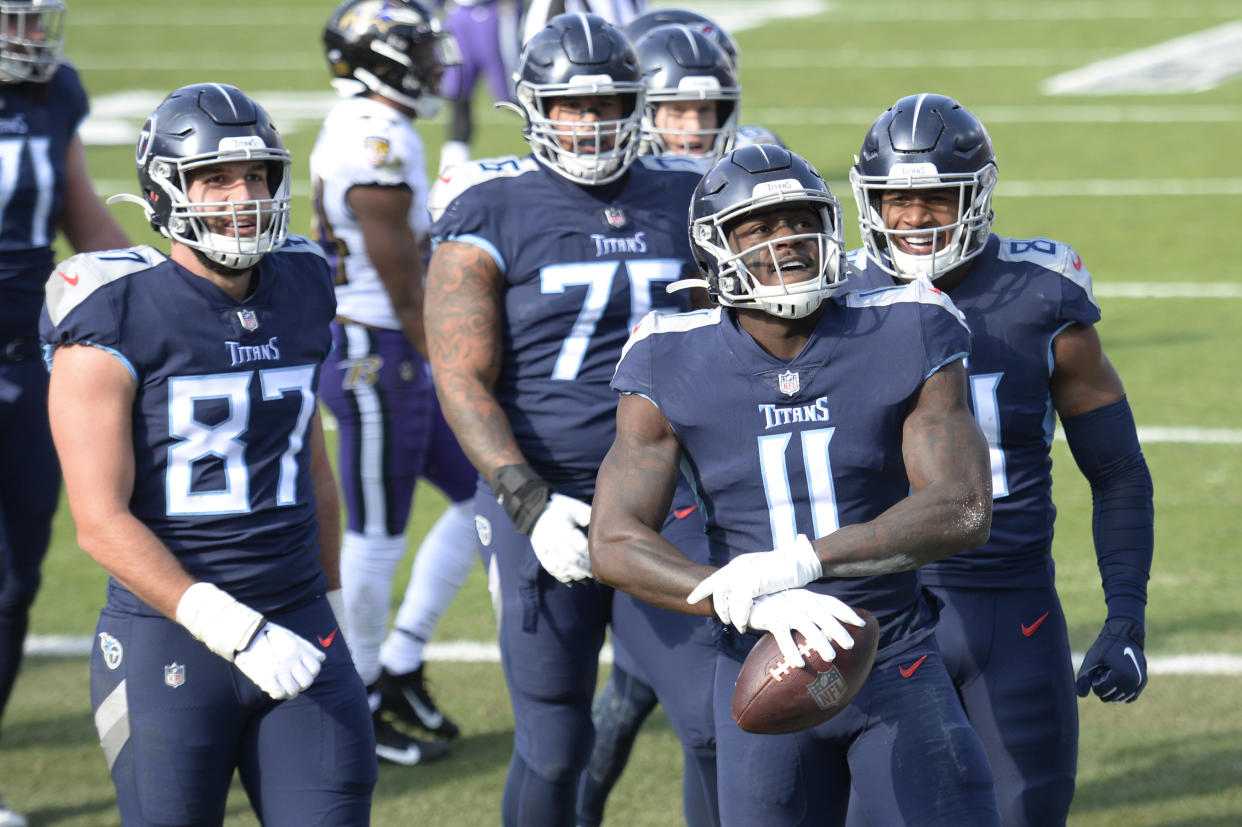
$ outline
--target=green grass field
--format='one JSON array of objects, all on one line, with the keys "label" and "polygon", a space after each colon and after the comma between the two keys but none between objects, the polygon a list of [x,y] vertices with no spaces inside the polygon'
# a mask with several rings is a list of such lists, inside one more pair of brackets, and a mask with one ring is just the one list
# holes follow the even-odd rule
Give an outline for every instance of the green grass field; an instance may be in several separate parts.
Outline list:
[{"label": "green grass field", "polygon": [[[742,50],[743,121],[767,124],[821,169],[842,201],[851,247],[858,241],[846,171],[869,123],[897,97],[924,90],[952,94],[988,123],[1000,164],[996,230],[1012,237],[1043,235],[1072,242],[1092,271],[1104,316],[1099,333],[1126,383],[1156,485],[1157,553],[1150,589],[1148,655],[1158,664],[1175,655],[1242,655],[1242,570],[1235,551],[1242,529],[1242,431],[1238,427],[1239,354],[1237,317],[1242,308],[1242,176],[1232,164],[1242,140],[1242,85],[1237,79],[1194,93],[1047,96],[1041,91],[1047,78],[1098,61],[1242,19],[1240,0],[950,1],[846,0],[842,2],[756,3],[716,1],[688,3],[728,25],[763,8],[772,22],[735,31]],[[321,116],[331,102],[318,34],[332,3],[321,0],[181,0],[72,0],[68,54],[78,65],[93,99],[89,157],[100,191],[106,195],[135,188],[132,143],[147,111],[174,86],[207,80],[237,84],[271,109],[296,159],[294,230],[308,230],[306,161]],[[1139,703],[1118,707],[1083,699],[1079,781],[1071,825],[1242,825],[1242,673],[1190,673],[1158,668]],[[84,658],[29,658],[5,718],[0,755],[0,792],[35,825],[116,825],[113,795],[91,722]],[[496,825],[513,724],[498,664],[437,661],[430,668],[438,696],[466,731],[451,760],[413,770],[384,765],[375,798],[375,824]],[[1090,539],[1090,496],[1062,441],[1053,446],[1059,516],[1055,556],[1073,647],[1081,653],[1095,637],[1105,614]],[[34,635],[90,635],[103,595],[105,576],[75,545],[72,523],[62,508],[31,625]],[[680,822],[680,753],[665,718],[651,718],[609,807],[613,824],[668,825]],[[438,640],[493,641],[494,627],[481,571],[477,571],[440,626]],[[524,152],[516,118],[489,110],[484,89],[476,100],[476,155]],[[419,491],[410,551],[444,504],[436,491]],[[117,213],[136,242],[158,244],[134,207],[120,206]],[[422,127],[432,170],[447,126],[440,118]],[[230,803],[230,823],[256,823],[238,787]],[[808,17],[776,17],[788,5]]]}]

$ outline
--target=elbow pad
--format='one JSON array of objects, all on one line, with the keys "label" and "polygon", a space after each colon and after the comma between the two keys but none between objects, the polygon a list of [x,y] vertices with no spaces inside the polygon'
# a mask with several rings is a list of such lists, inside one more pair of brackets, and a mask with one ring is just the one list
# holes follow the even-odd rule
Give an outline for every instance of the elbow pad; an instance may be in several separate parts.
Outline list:
[{"label": "elbow pad", "polygon": [[1109,617],[1127,618],[1143,624],[1154,542],[1153,481],[1138,441],[1133,414],[1125,397],[1119,401],[1061,422],[1075,462],[1091,486],[1093,503],[1093,536]]}]

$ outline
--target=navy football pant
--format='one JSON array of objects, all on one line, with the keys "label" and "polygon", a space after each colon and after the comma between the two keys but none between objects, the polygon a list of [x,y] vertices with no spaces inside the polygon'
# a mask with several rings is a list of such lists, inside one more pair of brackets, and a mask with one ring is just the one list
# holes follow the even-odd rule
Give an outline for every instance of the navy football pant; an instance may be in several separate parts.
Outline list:
[{"label": "navy football pant", "polygon": [[982,739],[995,776],[997,797],[1004,823],[1013,827],[1049,827],[1066,822],[1075,787],[1078,734],[1077,700],[1066,623],[1055,589],[1050,585],[1046,588],[1003,590],[934,587],[928,589],[943,601],[936,637],[970,721]]},{"label": "navy football pant", "polygon": [[494,565],[499,578],[499,640],[503,667],[515,719],[515,746],[502,804],[503,825],[572,826],[579,775],[588,763],[593,741],[591,705],[597,682],[599,654],[609,619],[613,590],[592,580],[567,586],[554,579],[540,566],[527,536],[519,534],[482,479],[475,502],[480,539],[486,566]]},{"label": "navy football pant", "polygon": [[47,404],[48,373],[32,344],[20,361],[10,361],[0,352],[0,470],[0,578],[0,715],[3,711],[19,670],[30,609],[41,583],[40,569],[50,540],[52,522],[59,499],[61,476],[49,428]]},{"label": "navy football pant", "polygon": [[719,792],[724,826],[844,825],[851,792],[860,816],[871,825],[918,825],[922,827],[967,827],[1000,824],[987,757],[979,738],[969,724],[933,641],[929,640],[876,663],[855,700],[833,719],[813,729],[785,735],[762,735],[743,732],[731,719],[731,697],[742,663],[723,654],[718,657],[715,694]]},{"label": "navy football pant", "polygon": [[263,825],[357,825],[369,823],[371,795],[377,775],[374,735],[365,692],[327,602],[321,599],[287,613],[268,613],[268,618],[319,644],[327,657],[313,686],[292,700],[275,703],[236,667],[215,654],[170,619],[117,612],[107,606],[101,613],[91,658],[91,693],[96,725],[114,783],[122,822],[126,825],[221,825],[235,768]]}]

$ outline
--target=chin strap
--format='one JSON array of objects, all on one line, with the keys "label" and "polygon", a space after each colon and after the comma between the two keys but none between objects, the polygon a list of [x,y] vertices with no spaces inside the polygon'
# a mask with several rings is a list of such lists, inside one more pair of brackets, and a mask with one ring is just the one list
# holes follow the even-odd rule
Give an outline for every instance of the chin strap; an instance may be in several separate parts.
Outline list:
[{"label": "chin strap", "polygon": [[689,278],[675,281],[667,285],[666,292],[670,294],[682,290],[700,287],[704,289],[710,289],[710,285],[708,281],[702,278]]}]

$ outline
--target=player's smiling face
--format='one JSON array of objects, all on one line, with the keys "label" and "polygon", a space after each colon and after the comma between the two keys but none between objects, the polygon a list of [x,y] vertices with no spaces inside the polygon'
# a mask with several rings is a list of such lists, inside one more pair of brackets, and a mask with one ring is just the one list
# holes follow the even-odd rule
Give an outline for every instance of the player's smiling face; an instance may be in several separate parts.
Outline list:
[{"label": "player's smiling face", "polygon": [[802,282],[819,275],[821,264],[820,234],[825,230],[819,211],[810,206],[790,205],[778,205],[768,209],[752,213],[736,221],[728,231],[728,240],[733,252],[742,254],[742,263],[762,284],[769,286]]},{"label": "player's smiling face", "polygon": [[[260,232],[260,217],[255,207],[255,202],[265,202],[260,208],[272,203],[266,163],[260,161],[239,161],[216,164],[189,171],[187,175],[187,198],[192,203],[205,205],[195,209],[200,219],[210,232],[228,236],[253,237]],[[237,202],[248,202],[235,211],[226,206]]]},{"label": "player's smiling face", "polygon": [[669,151],[674,154],[685,155],[701,155],[710,151],[714,143],[714,135],[707,132],[719,128],[717,105],[714,101],[697,101],[670,101],[660,103],[656,108],[652,121],[656,129],[662,136]]},{"label": "player's smiling face", "polygon": [[[620,97],[615,95],[596,95],[592,96],[567,96],[553,98],[548,107],[548,119],[554,122],[558,133],[558,141],[565,150],[579,154],[592,154],[612,149],[616,143],[615,123],[624,117],[624,108]],[[601,122],[608,122],[604,128],[600,128]]]},{"label": "player's smiling face", "polygon": [[880,205],[881,218],[888,229],[899,231],[892,241],[905,253],[917,256],[927,256],[945,247],[950,241],[952,230],[936,232],[936,228],[950,226],[958,220],[960,205],[960,189],[955,186],[935,189],[921,189],[885,190],[881,198]]}]

